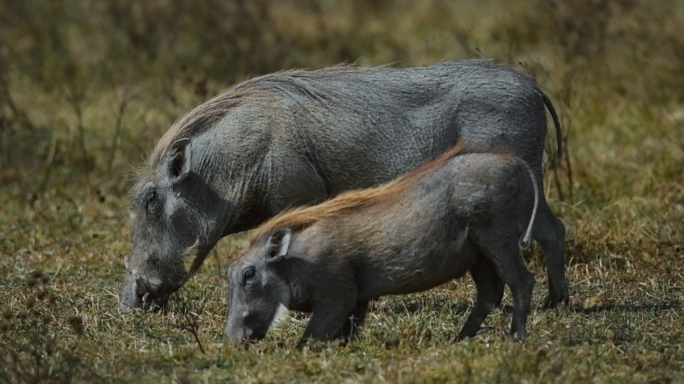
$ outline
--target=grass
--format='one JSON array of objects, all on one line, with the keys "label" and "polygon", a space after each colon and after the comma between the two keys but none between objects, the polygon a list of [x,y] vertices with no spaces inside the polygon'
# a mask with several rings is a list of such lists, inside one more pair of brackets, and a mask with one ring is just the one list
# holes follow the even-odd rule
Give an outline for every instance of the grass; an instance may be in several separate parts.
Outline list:
[{"label": "grass", "polygon": [[[260,0],[243,9],[230,1],[174,10],[155,0],[139,6],[124,1],[118,11],[84,0],[69,8],[60,1],[48,2],[0,3],[0,316],[0,383],[65,382],[298,382],[437,383],[441,382],[532,383],[684,383],[684,233],[684,76],[684,9],[674,1],[659,2],[586,0],[462,3],[382,1],[373,6],[360,2],[288,2],[288,7]],[[223,266],[247,246],[245,233],[223,239],[199,272],[160,312],[119,313],[118,300],[124,270],[123,258],[130,250],[131,224],[126,196],[131,171],[177,117],[231,83],[255,75],[291,67],[319,67],[347,60],[371,64],[423,65],[443,60],[483,55],[527,69],[551,96],[564,122],[568,152],[546,175],[547,197],[567,227],[566,266],[572,297],[570,306],[552,310],[538,308],[546,293],[546,272],[538,245],[524,255],[537,280],[527,342],[516,343],[507,336],[512,300],[507,293],[503,307],[492,312],[476,339],[453,342],[473,303],[474,288],[468,277],[421,294],[383,298],[374,302],[360,338],[346,346],[335,343],[310,344],[301,351],[293,348],[308,319],[294,312],[261,342],[245,346],[222,339],[226,288]],[[245,21],[221,23],[221,15]],[[10,13],[24,22],[11,22]]]}]

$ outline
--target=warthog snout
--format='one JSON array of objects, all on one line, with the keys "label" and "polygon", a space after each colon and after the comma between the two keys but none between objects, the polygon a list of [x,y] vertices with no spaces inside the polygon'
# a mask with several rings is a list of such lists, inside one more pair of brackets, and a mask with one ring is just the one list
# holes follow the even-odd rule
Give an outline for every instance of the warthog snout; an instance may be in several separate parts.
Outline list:
[{"label": "warthog snout", "polygon": [[148,303],[152,304],[154,308],[162,308],[166,303],[172,290],[166,289],[160,280],[156,278],[151,278],[145,277],[138,269],[134,269],[127,272],[124,283],[124,290],[121,298],[120,309],[123,311],[129,311],[135,308],[141,307]]},{"label": "warthog snout", "polygon": [[244,341],[257,341],[262,339],[266,336],[266,332],[261,332],[245,327],[233,328],[228,325],[224,329],[224,334],[228,337],[232,339]]},{"label": "warthog snout", "polygon": [[252,323],[253,317],[246,311],[241,314],[239,314],[231,318],[231,314],[228,316],[230,320],[226,323],[224,330],[224,334],[231,339],[247,341],[259,340],[265,338],[266,332],[256,330],[251,323]]},{"label": "warthog snout", "polygon": [[141,276],[134,272],[134,280],[136,285],[138,297],[142,297],[141,298],[142,303],[145,303],[149,297],[150,293],[147,288],[143,281]]},{"label": "warthog snout", "polygon": [[124,311],[143,306],[148,303],[152,304],[153,308],[159,308],[164,307],[171,294],[180,288],[183,284],[199,267],[202,257],[202,252],[199,248],[199,239],[181,253],[183,260],[187,261],[187,266],[182,263],[163,263],[164,268],[159,269],[159,252],[139,252],[125,258],[126,275],[122,297],[121,308]]},{"label": "warthog snout", "polygon": [[166,293],[161,287],[156,287],[148,281],[146,282],[144,278],[138,274],[134,273],[131,273],[131,278],[127,280],[120,307],[122,311],[126,311],[143,306],[148,303],[152,304],[156,308],[162,308],[166,303],[170,295]]}]

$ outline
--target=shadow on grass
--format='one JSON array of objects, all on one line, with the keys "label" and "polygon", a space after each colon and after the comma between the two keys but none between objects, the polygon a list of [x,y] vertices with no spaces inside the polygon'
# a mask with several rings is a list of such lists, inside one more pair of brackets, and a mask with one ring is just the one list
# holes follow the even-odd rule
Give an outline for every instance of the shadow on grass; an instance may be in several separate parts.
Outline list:
[{"label": "shadow on grass", "polygon": [[[381,301],[375,301],[372,308],[374,312],[400,312],[410,314],[419,313],[425,311],[430,311],[447,312],[454,315],[462,315],[467,314],[471,310],[472,304],[469,302],[458,301],[446,298],[443,299],[437,298],[426,301],[404,301],[398,300],[385,303]],[[682,309],[684,306],[682,302],[678,300],[673,300],[669,301],[644,303],[631,303],[611,302],[593,306],[584,306],[576,304],[571,304],[566,307],[562,306],[555,308],[546,308],[542,306],[536,306],[535,311],[553,311],[565,308],[570,312],[576,313],[591,314],[605,312],[629,312],[633,313],[656,312],[664,311],[674,309]],[[509,304],[504,304],[499,307],[500,311],[506,314],[511,314],[513,311],[513,305]]]},{"label": "shadow on grass", "polygon": [[405,300],[394,299],[388,302],[382,300],[371,300],[371,310],[375,312],[387,312],[411,314],[416,314],[424,311],[433,312],[448,313],[454,315],[464,315],[472,308],[472,303],[448,298],[441,298],[435,297],[428,300]]},{"label": "shadow on grass", "polygon": [[577,313],[590,314],[602,312],[629,312],[633,313],[650,312],[658,312],[673,309],[682,309],[682,303],[677,300],[672,301],[655,303],[641,303],[637,304],[623,303],[616,303],[616,302],[587,307],[579,305],[569,305],[567,310]]}]

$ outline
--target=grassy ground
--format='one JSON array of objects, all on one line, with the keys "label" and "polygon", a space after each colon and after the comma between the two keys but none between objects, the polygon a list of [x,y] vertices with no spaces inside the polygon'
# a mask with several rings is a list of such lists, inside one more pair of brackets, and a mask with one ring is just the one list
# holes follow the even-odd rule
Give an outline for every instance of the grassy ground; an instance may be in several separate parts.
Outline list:
[{"label": "grassy ground", "polygon": [[[627,382],[684,383],[684,78],[684,10],[675,2],[603,1],[439,2],[292,2],[210,2],[198,7],[168,6],[164,1],[120,2],[118,8],[84,0],[71,7],[59,1],[0,2],[0,316],[0,383],[39,382],[365,382],[370,383],[507,382],[546,383]],[[419,65],[473,56],[490,56],[532,72],[554,101],[564,122],[568,152],[546,175],[546,194],[567,228],[566,261],[572,304],[552,311],[538,308],[546,292],[546,276],[539,246],[525,254],[538,283],[528,324],[529,340],[518,344],[506,336],[511,318],[511,296],[489,316],[481,333],[471,341],[452,342],[473,303],[474,288],[468,277],[422,294],[382,299],[374,303],[360,339],[349,344],[312,344],[300,351],[293,348],[308,319],[294,312],[263,341],[246,347],[222,340],[225,305],[224,265],[247,246],[244,233],[223,239],[199,272],[160,312],[119,313],[118,299],[131,232],[126,192],[131,171],[175,119],[219,90],[245,77],[291,67],[319,67],[347,60],[373,64]]]}]

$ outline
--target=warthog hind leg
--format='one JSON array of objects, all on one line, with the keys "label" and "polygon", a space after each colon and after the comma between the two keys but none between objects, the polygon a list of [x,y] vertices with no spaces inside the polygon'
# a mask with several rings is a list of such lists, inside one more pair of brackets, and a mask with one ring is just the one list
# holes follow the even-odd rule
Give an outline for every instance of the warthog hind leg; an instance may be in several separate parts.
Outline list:
[{"label": "warthog hind leg", "polygon": [[492,308],[500,303],[504,290],[504,283],[498,275],[494,266],[484,255],[480,254],[477,258],[476,262],[470,267],[470,273],[475,283],[477,291],[476,303],[470,315],[456,339],[457,341],[475,336],[481,325],[484,320],[490,312]]},{"label": "warthog hind leg", "polygon": [[552,308],[562,303],[568,304],[569,300],[569,292],[564,273],[564,252],[565,228],[562,222],[555,214],[544,200],[540,201],[539,211],[535,223],[532,234],[533,239],[539,241],[545,256],[549,291],[544,303],[544,307]]},{"label": "warthog hind leg", "polygon": [[535,283],[535,279],[526,266],[518,247],[518,234],[514,232],[506,233],[502,231],[498,233],[487,231],[480,235],[477,242],[484,254],[495,267],[501,279],[510,287],[514,301],[513,316],[511,328],[511,335],[518,340],[524,340],[526,336],[526,321],[530,306],[532,294]]}]

